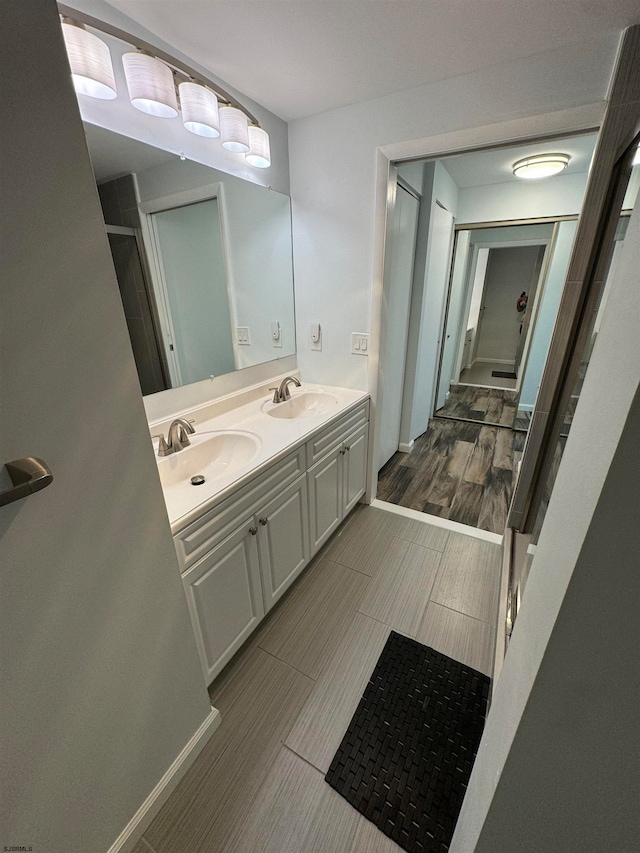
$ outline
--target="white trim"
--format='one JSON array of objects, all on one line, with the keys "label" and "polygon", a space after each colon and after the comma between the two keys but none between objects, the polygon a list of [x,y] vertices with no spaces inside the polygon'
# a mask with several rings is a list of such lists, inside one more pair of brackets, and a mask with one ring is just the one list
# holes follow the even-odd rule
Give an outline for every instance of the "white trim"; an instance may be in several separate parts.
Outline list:
[{"label": "white trim", "polygon": [[174,209],[183,206],[185,206],[219,197],[220,182],[209,184],[171,194],[167,196],[160,197],[144,202],[139,201],[138,205],[140,212],[148,215]]},{"label": "white trim", "polygon": [[512,553],[513,531],[506,527],[502,545],[503,551],[501,565],[501,573],[499,589],[499,599],[497,617],[496,632],[494,640],[494,662],[491,683],[491,698],[493,698],[496,686],[502,667],[507,647],[507,621],[509,586],[509,580],[511,567]]},{"label": "white trim", "polygon": [[410,453],[414,446],[415,441],[413,439],[408,443],[400,442],[398,448],[399,452],[406,453]]},{"label": "white trim", "polygon": [[475,357],[473,364],[479,363],[498,364],[505,365],[509,365],[513,366],[515,363],[514,359],[506,360],[508,359],[483,358]]},{"label": "white trim", "polygon": [[391,512],[408,518],[475,538],[501,545],[503,540],[502,535],[463,524],[447,519],[425,513],[376,499],[371,502],[372,507]]},{"label": "white trim", "polygon": [[[484,383],[481,384],[464,381],[459,381],[457,384],[465,386],[483,388],[491,390],[512,391],[516,389],[505,386],[498,386],[488,385]],[[509,381],[514,381],[512,380],[506,380]]]},{"label": "white trim", "polygon": [[210,712],[128,823],[108,850],[108,853],[131,853],[147,828],[195,760],[209,739],[222,722],[221,712],[212,706]]}]

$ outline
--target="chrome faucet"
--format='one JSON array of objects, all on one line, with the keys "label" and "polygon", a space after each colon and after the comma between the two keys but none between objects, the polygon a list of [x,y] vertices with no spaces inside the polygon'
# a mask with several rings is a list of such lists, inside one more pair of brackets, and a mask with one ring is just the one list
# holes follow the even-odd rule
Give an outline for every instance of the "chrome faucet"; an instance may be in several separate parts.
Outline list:
[{"label": "chrome faucet", "polygon": [[274,391],[273,403],[279,403],[284,402],[290,399],[289,383],[293,383],[296,387],[300,387],[301,385],[300,381],[294,377],[289,376],[284,378],[278,388],[270,388],[269,390]]},{"label": "chrome faucet", "polygon": [[171,423],[168,434],[168,447],[169,453],[178,452],[190,445],[188,434],[195,434],[195,429],[190,422],[183,418],[177,418]]},{"label": "chrome faucet", "polygon": [[190,445],[188,434],[194,434],[196,429],[192,426],[193,422],[182,418],[177,418],[171,423],[168,434],[168,442],[162,433],[151,436],[159,439],[158,452],[158,457],[163,457],[180,451]]}]

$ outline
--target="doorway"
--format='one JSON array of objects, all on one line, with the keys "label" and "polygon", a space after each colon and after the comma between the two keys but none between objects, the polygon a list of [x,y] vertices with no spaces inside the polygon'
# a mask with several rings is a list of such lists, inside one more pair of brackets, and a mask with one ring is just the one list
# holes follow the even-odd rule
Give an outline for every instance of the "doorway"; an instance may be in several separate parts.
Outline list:
[{"label": "doorway", "polygon": [[[404,352],[404,381],[401,395],[386,366],[395,290],[386,253],[380,356],[380,433],[386,439],[384,452],[378,452],[378,499],[499,534],[503,532],[559,301],[596,135],[585,134],[560,141],[567,148],[575,141],[571,180],[555,179],[546,183],[517,181],[511,173],[510,162],[529,153],[533,145],[468,153],[422,163],[422,175],[416,162],[398,165],[399,176],[407,166],[420,192],[409,317]],[[396,426],[392,432],[386,431],[392,399]],[[396,328],[391,334],[395,351],[404,349]],[[393,227],[394,210],[388,218],[388,239]],[[398,407],[400,411],[400,428],[396,444]],[[442,238],[448,226],[448,241]]]}]

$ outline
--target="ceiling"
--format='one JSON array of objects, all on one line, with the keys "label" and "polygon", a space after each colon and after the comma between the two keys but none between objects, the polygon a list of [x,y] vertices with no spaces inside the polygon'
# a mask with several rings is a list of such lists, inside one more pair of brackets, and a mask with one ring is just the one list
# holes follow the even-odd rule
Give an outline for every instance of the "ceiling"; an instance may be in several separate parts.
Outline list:
[{"label": "ceiling", "polygon": [[471,187],[522,181],[513,174],[512,165],[518,160],[535,154],[554,153],[567,153],[572,158],[562,175],[588,172],[597,137],[597,132],[553,140],[468,153],[440,159],[459,189]]},{"label": "ceiling", "polygon": [[212,72],[216,76],[287,121],[423,85],[585,41],[620,30],[640,20],[638,0],[407,0],[199,0],[111,0],[109,3]]}]

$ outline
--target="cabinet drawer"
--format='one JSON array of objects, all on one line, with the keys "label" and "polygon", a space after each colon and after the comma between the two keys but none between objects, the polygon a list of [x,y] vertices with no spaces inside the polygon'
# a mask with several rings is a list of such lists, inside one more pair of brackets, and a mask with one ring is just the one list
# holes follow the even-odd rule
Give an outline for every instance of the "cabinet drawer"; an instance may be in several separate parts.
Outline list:
[{"label": "cabinet drawer", "polygon": [[368,422],[369,404],[366,400],[364,403],[341,418],[334,424],[309,441],[306,446],[307,454],[307,468],[309,468],[324,456],[329,453],[343,441],[346,435],[364,425]]},{"label": "cabinet drawer", "polygon": [[265,503],[281,492],[306,471],[304,446],[275,464],[260,476],[233,495],[207,512],[204,516],[174,536],[175,545],[182,572],[187,569],[233,531],[244,518],[252,516],[256,506]]}]

